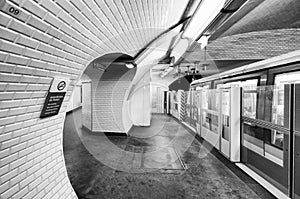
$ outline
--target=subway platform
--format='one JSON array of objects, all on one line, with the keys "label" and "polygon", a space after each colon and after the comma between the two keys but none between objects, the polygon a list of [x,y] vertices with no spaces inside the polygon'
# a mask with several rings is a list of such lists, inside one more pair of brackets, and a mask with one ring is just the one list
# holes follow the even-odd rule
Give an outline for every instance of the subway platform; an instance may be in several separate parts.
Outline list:
[{"label": "subway platform", "polygon": [[[202,140],[196,137],[192,132],[185,128],[172,117],[165,115],[152,115],[151,127],[134,127],[128,137],[122,136],[113,136],[102,134],[95,135],[89,132],[81,126],[81,108],[67,115],[64,131],[64,154],[68,175],[78,197],[84,199],[115,198],[217,198],[225,198],[269,199],[276,198],[260,185]],[[110,150],[112,146],[118,147],[121,150]],[[104,163],[98,160],[104,160]],[[109,164],[114,166],[106,166]],[[102,139],[105,137],[109,139]]]}]

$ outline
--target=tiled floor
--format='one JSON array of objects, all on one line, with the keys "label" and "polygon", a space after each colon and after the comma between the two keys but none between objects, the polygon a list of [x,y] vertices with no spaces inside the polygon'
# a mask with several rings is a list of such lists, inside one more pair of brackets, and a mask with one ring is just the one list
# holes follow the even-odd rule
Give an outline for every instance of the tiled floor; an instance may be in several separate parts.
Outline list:
[{"label": "tiled floor", "polygon": [[86,131],[81,128],[81,111],[77,110],[71,114],[67,114],[64,132],[64,154],[69,177],[72,184],[79,198],[83,199],[122,198],[149,198],[153,199],[168,198],[231,198],[251,198],[255,199],[260,198],[265,199],[274,198],[273,196],[235,166],[210,147],[200,142],[182,126],[169,116],[159,115],[153,115],[151,123],[151,127],[134,127],[131,132],[129,137],[115,136],[106,136],[103,134],[92,134]]}]

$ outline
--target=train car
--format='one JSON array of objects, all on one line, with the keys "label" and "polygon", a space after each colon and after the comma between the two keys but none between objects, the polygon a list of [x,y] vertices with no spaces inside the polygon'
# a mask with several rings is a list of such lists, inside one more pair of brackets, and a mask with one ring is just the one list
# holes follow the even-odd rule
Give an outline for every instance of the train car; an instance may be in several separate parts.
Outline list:
[{"label": "train car", "polygon": [[[233,87],[240,88],[241,92],[239,97],[240,99],[240,129],[238,129],[240,138],[240,162],[245,166],[261,176],[268,182],[287,195],[293,190],[298,199],[300,195],[300,173],[294,168],[300,168],[300,111],[300,52],[297,51],[280,56],[258,62],[194,81],[191,84],[191,92],[201,91],[205,93],[219,90],[222,94],[219,104],[221,111],[226,112],[226,106],[231,100],[224,95],[224,90]],[[207,113],[202,111],[200,117],[205,118],[201,123],[209,126],[209,124],[218,123],[221,117],[220,142],[216,148],[222,152],[222,140],[226,132],[226,124],[230,118],[226,118],[224,113],[221,113],[219,118],[213,120]],[[228,112],[234,111],[236,105],[232,104],[229,108]],[[208,96],[211,100],[215,100],[216,96]],[[208,101],[202,96],[202,101]]]}]

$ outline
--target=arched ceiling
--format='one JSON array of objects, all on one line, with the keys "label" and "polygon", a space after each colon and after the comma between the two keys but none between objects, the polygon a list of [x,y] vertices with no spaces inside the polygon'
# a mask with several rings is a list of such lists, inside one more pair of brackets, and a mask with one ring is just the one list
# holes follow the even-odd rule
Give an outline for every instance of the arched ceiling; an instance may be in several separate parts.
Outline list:
[{"label": "arched ceiling", "polygon": [[[179,22],[187,6],[188,0],[179,1],[171,0],[86,0],[57,0],[53,1],[45,0],[24,1],[20,0],[6,0],[0,2],[0,8],[2,11],[0,14],[1,21],[0,26],[18,31],[23,35],[24,34],[33,39],[37,39],[48,44],[63,48],[64,45],[73,46],[75,50],[71,49],[70,51],[82,51],[75,54],[82,58],[89,60],[93,57],[104,54],[107,52],[120,52],[129,54],[133,57],[151,41],[171,26]],[[14,34],[4,29],[1,32],[2,38],[6,40],[11,40]],[[16,16],[8,12],[10,6],[15,6],[16,9],[21,8],[21,12]],[[12,18],[6,21],[8,15]],[[56,45],[55,43],[61,43]]]},{"label": "arched ceiling", "polygon": [[[45,67],[51,68],[55,66],[63,68],[68,67],[74,68],[74,71],[66,71],[67,73],[76,74],[94,59],[105,54],[115,52],[125,53],[135,58],[150,43],[161,35],[172,26],[192,14],[199,0],[83,0],[56,0],[52,1],[44,0],[5,0],[0,3],[0,13],[1,49],[11,55],[7,59],[9,63],[11,57],[21,54],[25,57],[34,60],[42,61]],[[217,65],[220,71],[227,69],[229,65],[235,67],[251,62],[263,59],[300,48],[294,44],[298,44],[298,32],[300,17],[299,9],[300,5],[299,0],[248,0],[244,5],[223,23],[215,29],[212,33],[208,47],[208,54]],[[194,46],[184,54],[183,64],[192,63],[203,60],[200,47]],[[13,16],[7,9],[12,5],[22,10],[17,16]],[[280,42],[265,42],[263,38],[272,38]],[[292,45],[287,45],[284,38],[288,38],[287,42]],[[18,48],[25,46],[23,50]]]},{"label": "arched ceiling", "polygon": [[299,13],[300,5],[300,1],[296,0],[248,0],[245,4],[227,23],[227,24],[220,28],[212,35],[211,40],[213,40],[222,37],[250,32],[255,32],[267,30],[284,29],[296,28],[300,28],[300,11]]},{"label": "arched ceiling", "polygon": [[206,48],[206,61],[204,57],[204,51],[199,44],[196,43],[190,47],[188,51],[183,55],[183,59],[180,65],[183,66],[189,65],[193,66],[195,62],[200,62],[200,66],[206,63],[213,67],[201,72],[201,75],[206,76],[262,60],[288,53],[300,49],[300,0],[248,0],[245,4],[223,23],[211,33],[208,44]]}]

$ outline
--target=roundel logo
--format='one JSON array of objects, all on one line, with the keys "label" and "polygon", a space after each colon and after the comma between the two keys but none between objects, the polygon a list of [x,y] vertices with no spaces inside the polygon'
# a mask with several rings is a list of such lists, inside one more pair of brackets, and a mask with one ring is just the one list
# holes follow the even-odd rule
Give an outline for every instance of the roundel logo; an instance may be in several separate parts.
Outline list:
[{"label": "roundel logo", "polygon": [[59,91],[63,91],[61,90],[65,89],[66,85],[66,82],[64,81],[62,81],[58,83],[57,88]]}]

